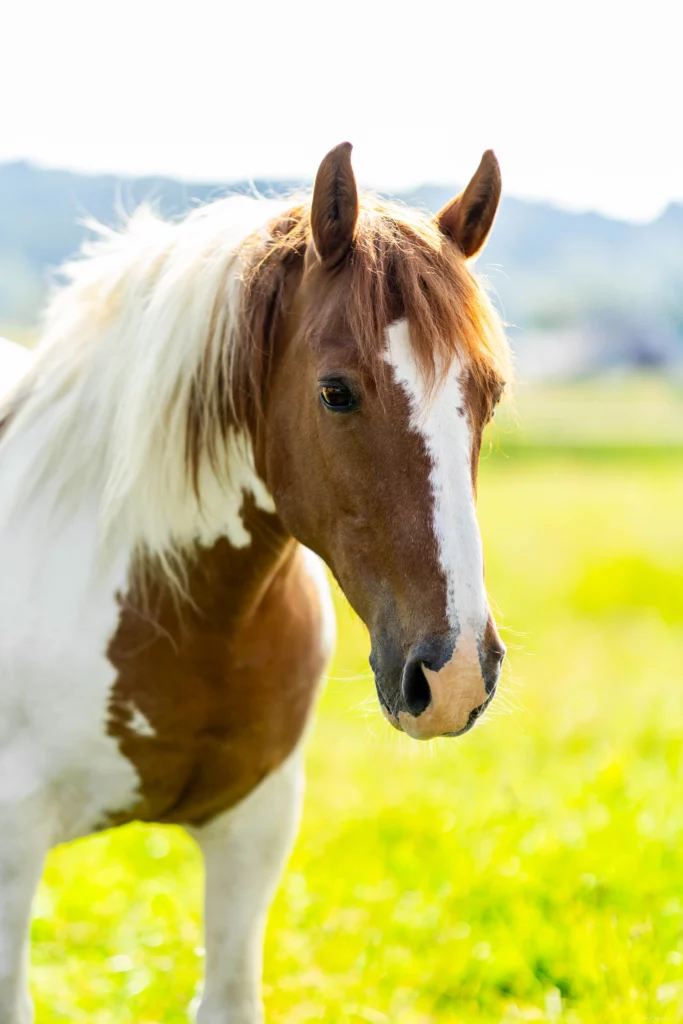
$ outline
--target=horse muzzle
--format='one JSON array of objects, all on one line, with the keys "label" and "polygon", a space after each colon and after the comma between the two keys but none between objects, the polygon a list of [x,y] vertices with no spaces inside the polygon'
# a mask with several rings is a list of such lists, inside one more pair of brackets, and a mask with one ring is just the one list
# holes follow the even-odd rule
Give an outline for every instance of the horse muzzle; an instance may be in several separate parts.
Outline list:
[{"label": "horse muzzle", "polygon": [[382,713],[391,725],[416,739],[428,739],[440,736],[459,736],[468,731],[482,715],[493,698],[506,651],[494,628],[493,633],[487,629],[485,639],[479,641],[474,634],[459,635],[454,642],[452,638],[423,641],[415,646],[405,661],[398,680],[391,686],[391,674],[381,672],[381,659],[374,655],[372,661]]}]

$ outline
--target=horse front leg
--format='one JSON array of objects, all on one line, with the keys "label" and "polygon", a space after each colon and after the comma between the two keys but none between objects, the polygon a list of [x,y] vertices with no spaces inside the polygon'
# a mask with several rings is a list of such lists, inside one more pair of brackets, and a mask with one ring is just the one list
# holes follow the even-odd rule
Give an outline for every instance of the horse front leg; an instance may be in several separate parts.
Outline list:
[{"label": "horse front leg", "polygon": [[33,897],[42,873],[45,856],[49,847],[48,812],[41,800],[15,804],[5,791],[15,788],[21,780],[8,775],[0,779],[0,1021],[4,1024],[30,1024],[33,1020],[33,1008],[28,989],[29,931]]},{"label": "horse front leg", "polygon": [[202,828],[190,830],[203,852],[206,880],[205,917],[206,973],[204,988],[197,1015],[197,1024],[259,1024],[263,1019],[261,994],[262,952],[267,913],[298,828],[303,792],[302,752],[298,750],[238,805]]}]

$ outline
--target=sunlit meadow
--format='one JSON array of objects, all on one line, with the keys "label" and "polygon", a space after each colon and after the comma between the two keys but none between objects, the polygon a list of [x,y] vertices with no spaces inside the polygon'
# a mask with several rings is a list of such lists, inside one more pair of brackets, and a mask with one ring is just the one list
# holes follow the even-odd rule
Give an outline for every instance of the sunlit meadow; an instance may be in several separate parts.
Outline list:
[{"label": "sunlit meadow", "polygon": [[[479,502],[490,589],[510,652],[503,692],[484,722],[463,740],[416,745],[391,732],[379,714],[368,669],[366,635],[339,598],[340,642],[308,745],[308,790],[302,831],[269,922],[264,998],[270,1024],[317,1021],[380,1024],[488,1024],[524,1021],[606,1024],[683,1020],[683,690],[683,396],[674,386],[643,380],[519,393],[517,426],[505,415],[483,457]],[[39,1024],[181,1024],[198,985],[204,963],[200,919],[201,868],[197,851],[180,830],[135,826],[59,849],[51,855],[35,909],[32,982]]]}]

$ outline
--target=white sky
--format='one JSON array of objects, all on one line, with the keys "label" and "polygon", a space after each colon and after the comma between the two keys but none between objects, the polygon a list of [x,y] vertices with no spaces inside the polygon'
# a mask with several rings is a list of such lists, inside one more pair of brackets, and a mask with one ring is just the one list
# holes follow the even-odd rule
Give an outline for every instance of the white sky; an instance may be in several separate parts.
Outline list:
[{"label": "white sky", "polygon": [[397,189],[425,182],[462,182],[474,169],[484,148],[494,147],[501,163],[506,191],[635,219],[653,217],[672,199],[683,200],[683,0],[590,0],[413,0],[409,3],[344,0],[187,0],[116,0],[5,0],[0,9],[0,161],[25,157],[56,166],[135,173],[151,172],[218,181],[255,177],[312,178],[326,149],[347,138],[354,143],[354,164],[362,184]]}]

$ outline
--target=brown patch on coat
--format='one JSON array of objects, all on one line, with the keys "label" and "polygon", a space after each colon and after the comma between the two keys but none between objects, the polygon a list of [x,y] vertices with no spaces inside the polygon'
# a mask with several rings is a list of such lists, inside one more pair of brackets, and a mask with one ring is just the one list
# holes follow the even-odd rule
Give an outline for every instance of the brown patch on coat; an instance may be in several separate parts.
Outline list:
[{"label": "brown patch on coat", "polygon": [[[188,599],[179,607],[178,594],[160,578],[145,585],[145,597],[135,582],[126,596],[120,598],[121,616],[107,653],[119,674],[111,695],[109,731],[140,776],[140,801],[129,813],[114,815],[109,825],[134,820],[199,824],[232,807],[289,756],[301,738],[324,666],[325,655],[320,646],[321,610],[318,592],[304,567],[302,550],[280,530],[276,518],[259,511],[250,501],[242,514],[255,542],[242,550],[221,539],[210,549],[199,549],[188,570]],[[134,711],[144,714],[154,735],[141,734],[134,729]]]}]

